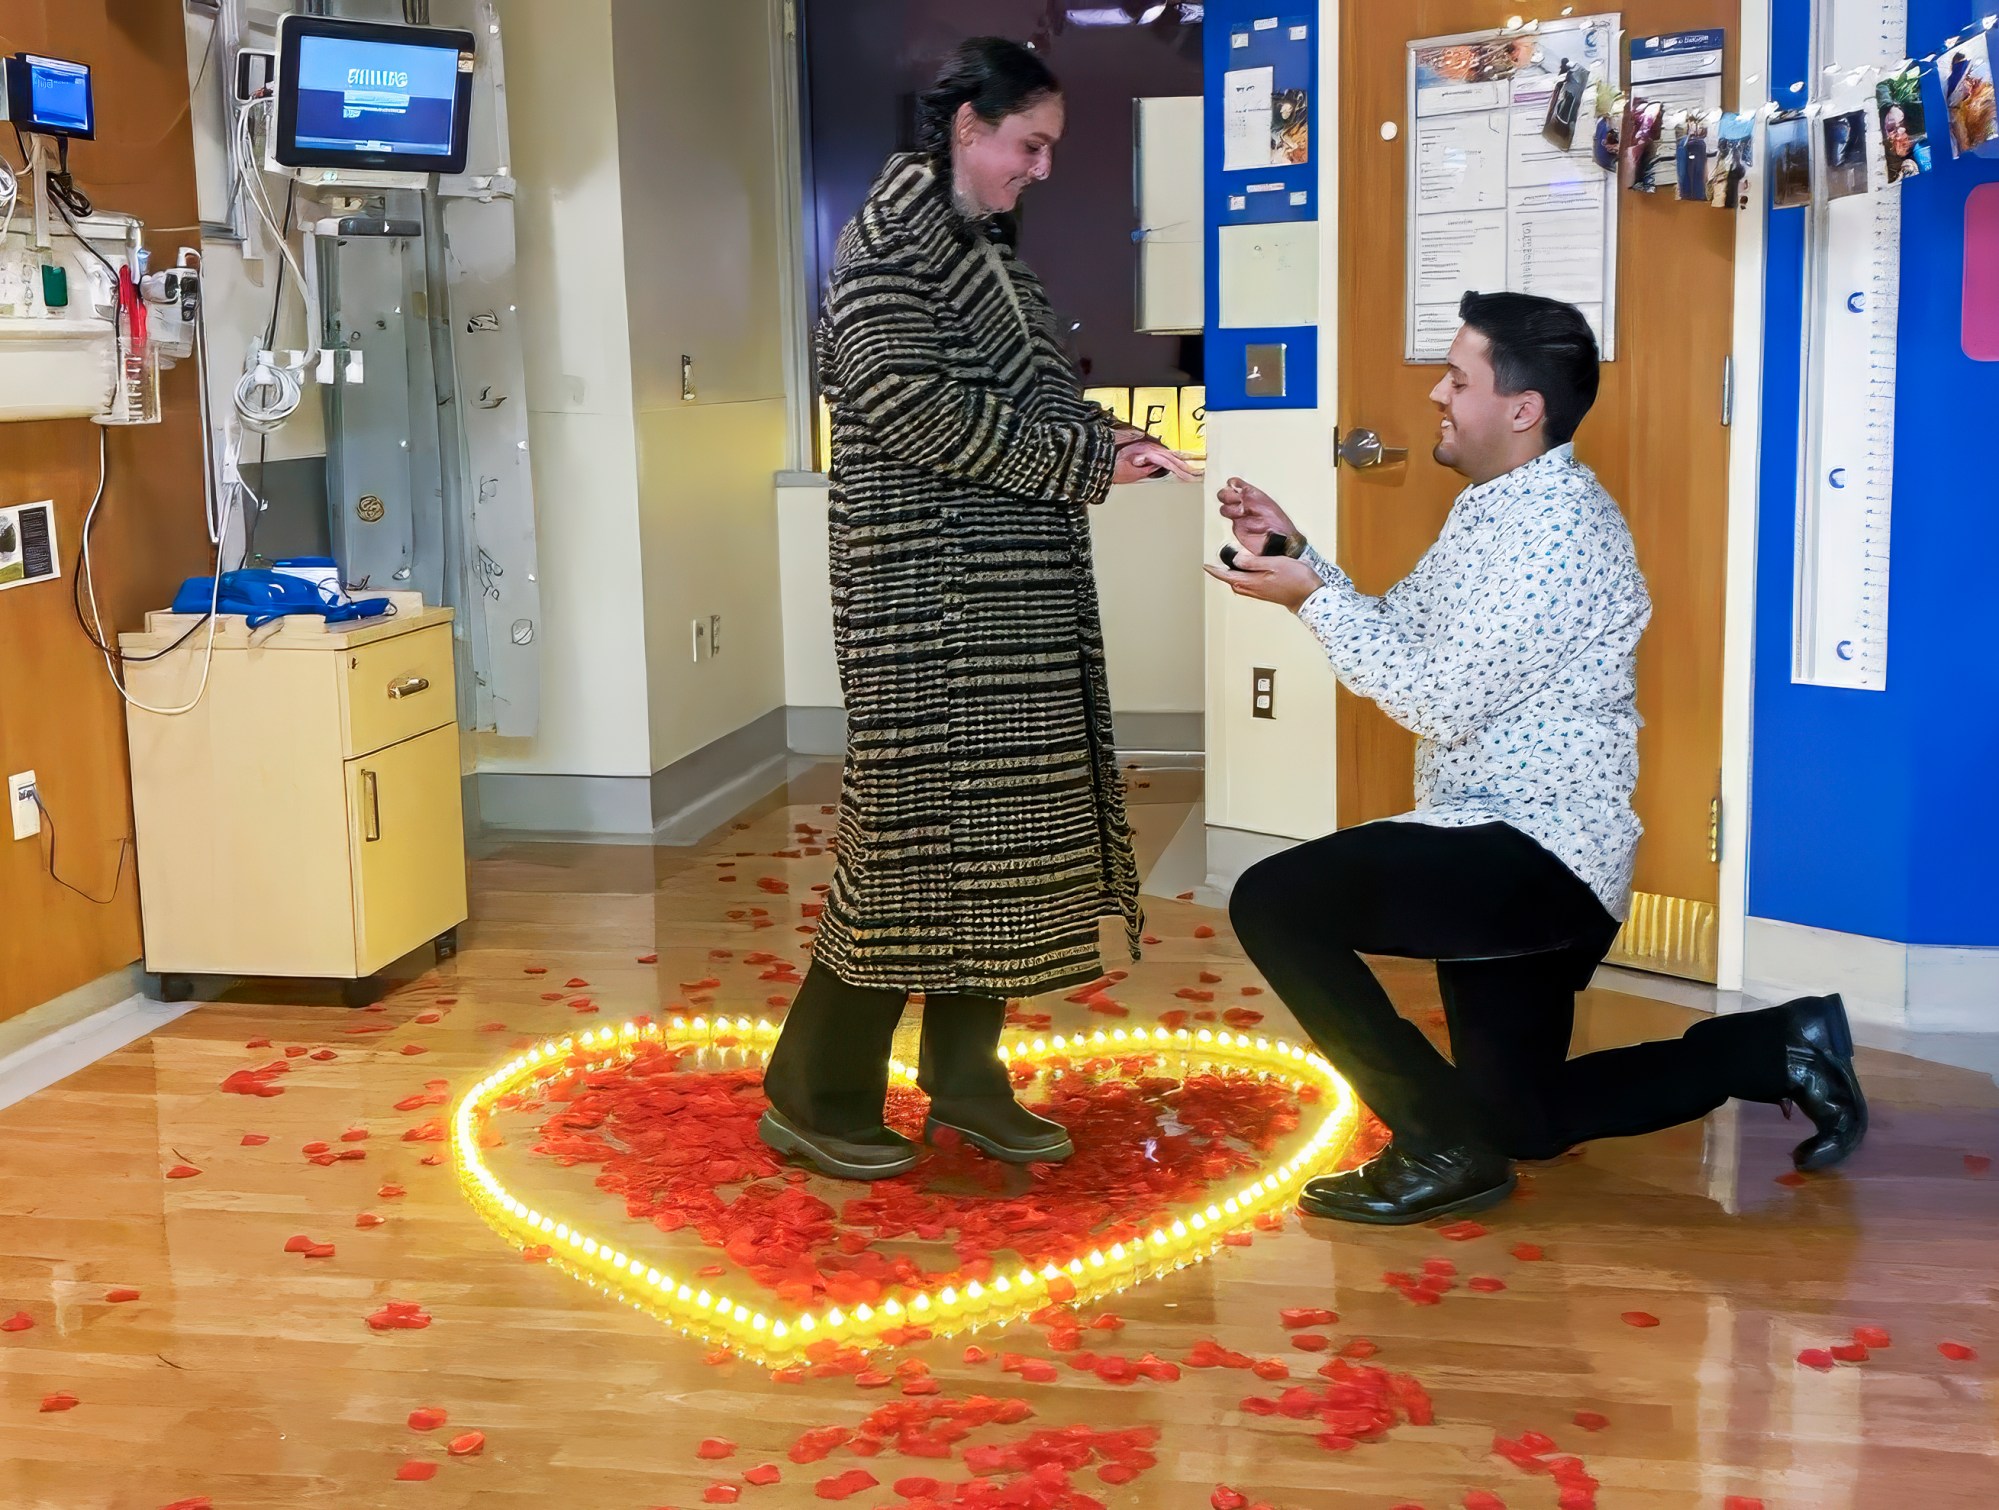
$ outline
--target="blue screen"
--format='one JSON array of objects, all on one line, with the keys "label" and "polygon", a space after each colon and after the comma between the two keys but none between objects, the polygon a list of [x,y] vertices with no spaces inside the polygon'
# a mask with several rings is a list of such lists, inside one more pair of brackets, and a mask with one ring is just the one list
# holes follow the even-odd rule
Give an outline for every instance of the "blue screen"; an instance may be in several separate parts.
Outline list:
[{"label": "blue screen", "polygon": [[308,35],[300,39],[294,145],[304,150],[446,158],[451,152],[459,69],[458,49]]},{"label": "blue screen", "polygon": [[30,56],[27,60],[31,87],[34,124],[51,132],[88,133],[92,130],[90,72],[84,65]]}]

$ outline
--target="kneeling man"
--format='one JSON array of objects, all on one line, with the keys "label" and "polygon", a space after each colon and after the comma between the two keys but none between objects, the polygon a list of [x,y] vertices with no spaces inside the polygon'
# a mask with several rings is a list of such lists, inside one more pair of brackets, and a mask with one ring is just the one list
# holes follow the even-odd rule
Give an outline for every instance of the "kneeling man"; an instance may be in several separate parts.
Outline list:
[{"label": "kneeling man", "polygon": [[[1394,1134],[1390,1146],[1360,1170],[1310,1181],[1300,1203],[1311,1214],[1376,1225],[1410,1223],[1491,1205],[1513,1188],[1512,1160],[1550,1158],[1591,1139],[1644,1133],[1699,1118],[1731,1098],[1798,1106],[1816,1129],[1793,1153],[1800,1170],[1834,1165],[1860,1144],[1868,1117],[1838,996],[1702,1020],[1679,1038],[1568,1058],[1575,998],[1609,948],[1627,911],[1639,825],[1630,803],[1637,776],[1636,648],[1652,609],[1622,514],[1570,443],[1598,393],[1598,347],[1576,308],[1525,294],[1467,294],[1446,374],[1430,396],[1442,415],[1435,459],[1468,479],[1437,540],[1409,576],[1380,598],[1362,595],[1342,571],[1307,546],[1282,508],[1257,488],[1233,479],[1219,496],[1242,550],[1230,570],[1208,569],[1236,592],[1291,609],[1321,642],[1340,681],[1419,736],[1414,812],[1310,842],[1255,866],[1236,887],[1230,913],[1242,945],[1305,1030]],[[1449,1032],[1449,1060],[1394,1008],[1362,955],[1434,959]],[[1296,554],[1261,555],[1278,533]]]}]

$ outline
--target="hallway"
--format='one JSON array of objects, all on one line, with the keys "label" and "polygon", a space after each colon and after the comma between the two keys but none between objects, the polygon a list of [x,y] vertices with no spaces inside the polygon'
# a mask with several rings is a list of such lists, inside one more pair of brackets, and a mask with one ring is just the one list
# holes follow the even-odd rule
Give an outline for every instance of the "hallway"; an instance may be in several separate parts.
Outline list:
[{"label": "hallway", "polygon": [[[851,1498],[853,1504],[1408,1506],[1976,1506],[1995,1500],[1990,1371],[1999,1354],[1989,1263],[1999,1229],[1989,1077],[1864,1050],[1875,1129],[1847,1170],[1807,1181],[1786,1173],[1798,1129],[1762,1107],[1523,1172],[1519,1197],[1472,1227],[1366,1232],[1283,1218],[1250,1229],[1214,1257],[1092,1305],[848,1357],[832,1349],[778,1374],[686,1337],[524,1255],[482,1224],[453,1179],[447,1105],[520,1046],[645,1015],[774,1013],[801,965],[837,772],[817,765],[698,849],[509,842],[475,856],[473,917],[456,960],[416,972],[369,1012],[244,987],[1,1112],[6,1267],[0,1270],[0,1501],[13,1510],[158,1510],[158,1506],[569,1505],[596,1510]],[[1207,1011],[1261,1035],[1286,1029],[1214,912],[1153,896],[1148,956],[1091,1007],[1038,1001],[1028,1034],[1201,1025]],[[661,1231],[516,1129],[571,1157],[588,1116],[545,1107],[496,1117],[493,1163],[574,1223],[714,1279],[772,1257],[739,1240],[759,1202],[856,1196],[817,1180],[749,1179],[720,1228]],[[1013,1186],[968,1154],[940,1155],[885,1203],[916,1211],[934,1184],[961,1246],[891,1240],[894,1212],[851,1208],[805,1257],[865,1277],[874,1253],[946,1271],[994,1233],[980,1202],[1062,1224],[1118,1217],[1065,1186],[1094,1167],[1086,1158]],[[1143,864],[1159,860],[1200,794],[1192,772],[1131,772]],[[1685,1009],[1594,991],[1578,1031],[1591,1047],[1675,1031]],[[711,1156],[730,1131],[691,1087],[662,1130]],[[1281,1155],[1284,1110],[1241,1085],[1216,1091],[1239,1118],[1258,1107]],[[676,1200],[672,1148],[618,1174]],[[1077,1115],[1128,1129],[1129,1098],[1084,1094]],[[1393,977],[1406,1011],[1433,1013],[1434,989],[1412,968]],[[1882,1328],[1864,1363],[1818,1356]],[[1144,1150],[1168,1185],[1181,1168],[1165,1143]],[[428,1407],[448,1420],[414,1431],[408,1418]],[[1039,1496],[997,1491],[1033,1472]],[[1102,1149],[1112,1173],[1138,1155]]]}]

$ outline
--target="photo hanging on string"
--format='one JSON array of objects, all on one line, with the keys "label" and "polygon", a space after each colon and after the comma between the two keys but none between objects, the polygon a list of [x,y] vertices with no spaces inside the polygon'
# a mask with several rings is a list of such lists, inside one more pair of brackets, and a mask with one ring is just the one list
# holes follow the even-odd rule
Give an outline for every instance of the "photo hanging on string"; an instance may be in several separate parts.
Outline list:
[{"label": "photo hanging on string", "polygon": [[1922,97],[1921,72],[1914,67],[1879,83],[1876,94],[1883,144],[1887,182],[1892,184],[1933,171],[1933,160]]},{"label": "photo hanging on string", "polygon": [[1710,160],[1707,200],[1715,208],[1741,210],[1748,206],[1749,170],[1753,164],[1754,117],[1726,112],[1716,122],[1714,149]]},{"label": "photo hanging on string", "polygon": [[1941,54],[1937,64],[1949,121],[1954,154],[1962,157],[1999,138],[1999,112],[1995,112],[1995,94],[1988,36],[1979,31]]},{"label": "photo hanging on string", "polygon": [[1772,205],[1779,209],[1806,207],[1812,202],[1812,186],[1810,120],[1803,111],[1781,112],[1769,120],[1766,136],[1772,186]]},{"label": "photo hanging on string", "polygon": [[1869,187],[1869,162],[1867,128],[1869,113],[1866,109],[1855,109],[1825,116],[1821,123],[1824,152],[1826,192],[1830,201],[1866,193]]}]

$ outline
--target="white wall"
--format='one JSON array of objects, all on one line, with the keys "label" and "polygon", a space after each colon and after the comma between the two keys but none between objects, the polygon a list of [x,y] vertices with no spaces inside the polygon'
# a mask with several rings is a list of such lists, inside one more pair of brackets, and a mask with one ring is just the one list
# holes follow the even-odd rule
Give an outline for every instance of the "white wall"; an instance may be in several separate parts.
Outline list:
[{"label": "white wall", "polygon": [[534,740],[479,739],[482,772],[650,777],[651,763],[631,348],[626,303],[616,94],[610,86],[613,50],[611,0],[498,0],[506,42],[524,360],[526,366],[543,609],[541,726]]},{"label": "white wall", "polygon": [[[1102,609],[1113,707],[1118,713],[1200,713],[1204,708],[1202,559],[1211,490],[1202,485],[1156,482],[1114,488],[1106,503],[1092,513],[1093,548]],[[783,616],[784,701],[795,708],[837,707],[842,703],[832,646],[827,547],[827,491],[823,484],[778,489],[779,544],[777,557]]]},{"label": "white wall", "polygon": [[[784,661],[777,576],[778,530],[772,478],[785,464],[787,417],[781,315],[778,151],[773,67],[779,22],[775,0],[612,0],[622,174],[624,278],[630,305],[632,387],[637,420],[651,762],[659,770],[783,705]],[[697,663],[692,654],[692,624],[722,614],[721,654]],[[683,398],[682,355],[692,357],[694,398]]]},{"label": "white wall", "polygon": [[[1289,615],[1271,605],[1238,599],[1210,581],[1207,612],[1208,750],[1207,822],[1219,827],[1299,839],[1323,836],[1336,824],[1334,696],[1337,684],[1315,640]],[[1307,536],[1329,546],[1336,540],[1337,519],[1332,445],[1338,426],[1338,116],[1333,91],[1328,89],[1320,120],[1321,245],[1319,407],[1309,410],[1208,413],[1208,476],[1214,483],[1235,474],[1261,485],[1284,506]],[[1250,686],[1256,666],[1277,670],[1277,718],[1253,719]],[[1321,79],[1339,79],[1337,6],[1327,6],[1319,30]],[[1208,526],[1212,545],[1228,538],[1218,518]]]}]

